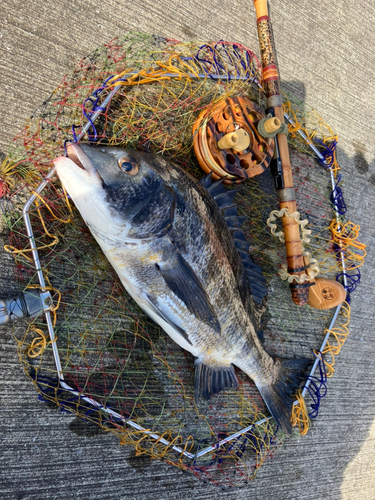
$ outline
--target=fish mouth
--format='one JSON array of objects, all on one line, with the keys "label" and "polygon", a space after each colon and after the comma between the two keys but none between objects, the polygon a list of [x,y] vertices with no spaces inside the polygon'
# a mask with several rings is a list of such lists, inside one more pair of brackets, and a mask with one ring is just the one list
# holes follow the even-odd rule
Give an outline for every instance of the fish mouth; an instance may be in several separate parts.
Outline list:
[{"label": "fish mouth", "polygon": [[84,170],[91,176],[98,176],[98,172],[88,156],[80,145],[76,143],[69,143],[66,148],[68,158],[73,161],[75,165]]}]

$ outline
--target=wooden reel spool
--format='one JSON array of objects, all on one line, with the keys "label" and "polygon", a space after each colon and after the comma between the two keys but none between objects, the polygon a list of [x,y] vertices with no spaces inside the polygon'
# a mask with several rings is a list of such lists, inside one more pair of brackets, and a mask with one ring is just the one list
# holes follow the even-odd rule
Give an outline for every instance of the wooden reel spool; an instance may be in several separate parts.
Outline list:
[{"label": "wooden reel spool", "polygon": [[231,97],[218,103],[209,113],[205,110],[200,114],[193,128],[193,143],[196,156],[201,167],[205,173],[213,173],[214,180],[226,177],[224,183],[229,184],[239,183],[249,178],[260,174],[267,168],[271,161],[274,149],[274,139],[264,139],[258,132],[257,127],[260,120],[264,118],[266,114],[256,104],[245,97]]}]

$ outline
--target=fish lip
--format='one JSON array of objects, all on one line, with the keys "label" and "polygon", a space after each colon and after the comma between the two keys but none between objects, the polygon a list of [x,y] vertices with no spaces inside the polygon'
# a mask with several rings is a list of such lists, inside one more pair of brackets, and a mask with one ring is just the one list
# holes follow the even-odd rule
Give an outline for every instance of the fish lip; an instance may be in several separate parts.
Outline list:
[{"label": "fish lip", "polygon": [[97,170],[86,153],[84,151],[79,144],[75,143],[69,143],[66,148],[68,158],[73,161],[75,165],[84,170],[91,176],[97,176],[99,175]]}]

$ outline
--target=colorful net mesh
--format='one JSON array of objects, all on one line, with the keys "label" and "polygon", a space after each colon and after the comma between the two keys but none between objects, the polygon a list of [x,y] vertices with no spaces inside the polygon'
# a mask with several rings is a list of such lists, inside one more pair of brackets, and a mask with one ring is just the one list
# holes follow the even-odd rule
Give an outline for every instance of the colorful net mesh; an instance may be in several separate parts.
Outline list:
[{"label": "colorful net mesh", "polygon": [[[238,370],[239,389],[214,396],[207,402],[194,403],[194,357],[178,347],[157,325],[150,321],[127,294],[56,178],[51,179],[32,207],[30,217],[43,271],[54,300],[53,318],[64,379],[74,392],[67,390],[60,384],[43,315],[33,319],[22,337],[16,339],[21,362],[43,400],[54,402],[62,409],[76,414],[117,435],[121,443],[133,445],[138,453],[161,459],[221,487],[242,485],[253,478],[262,463],[277,452],[284,438],[272,419],[264,419],[268,412],[252,381]],[[183,43],[136,33],[129,33],[122,39],[112,41],[81,61],[36,112],[15,140],[0,170],[3,219],[8,232],[8,251],[13,255],[14,267],[21,291],[36,286],[37,278],[22,217],[22,206],[52,167],[52,159],[64,153],[64,142],[74,140],[88,121],[90,126],[85,138],[96,142],[130,148],[141,148],[171,157],[196,176],[202,175],[192,152],[192,126],[201,111],[224,97],[232,95],[248,95],[264,108],[259,61],[253,53],[241,45],[224,42],[210,43]],[[264,318],[264,343],[268,352],[283,357],[314,357],[312,350],[318,351],[333,312],[297,307],[292,303],[288,286],[276,274],[285,259],[284,246],[271,235],[266,223],[270,212],[278,208],[277,196],[271,176],[266,172],[244,183],[237,199],[241,211],[249,216],[243,230],[252,244],[252,257],[262,268],[267,279],[269,292],[268,308]],[[355,285],[365,249],[358,241],[358,227],[342,220],[339,229],[332,226],[332,197],[327,170],[305,154],[311,152],[297,132],[302,129],[338,170],[332,143],[337,139],[317,115],[288,98],[288,112],[294,121],[290,136],[295,149],[291,156],[301,219],[309,218],[312,235],[307,248],[318,261],[322,277],[334,277],[344,271],[337,250],[344,251],[347,262],[346,273]],[[308,409],[295,415],[295,423],[304,431],[308,412],[312,418],[317,414],[327,377],[333,373],[334,358],[346,337],[348,310],[344,307],[332,340],[324,354],[315,352],[321,359],[318,372],[312,381]],[[111,101],[104,107],[106,96]]]}]

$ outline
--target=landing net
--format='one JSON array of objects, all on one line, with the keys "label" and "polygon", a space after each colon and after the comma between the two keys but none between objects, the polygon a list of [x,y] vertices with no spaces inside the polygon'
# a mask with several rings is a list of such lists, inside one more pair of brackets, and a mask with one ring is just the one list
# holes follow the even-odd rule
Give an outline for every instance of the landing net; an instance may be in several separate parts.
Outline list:
[{"label": "landing net", "polygon": [[[252,479],[261,465],[278,451],[284,440],[283,434],[276,426],[253,383],[244,373],[238,370],[239,389],[214,396],[208,401],[194,402],[194,357],[175,344],[154,322],[150,321],[126,292],[55,176],[38,196],[29,214],[44,275],[53,296],[53,321],[64,379],[72,391],[66,390],[59,380],[43,314],[32,320],[22,336],[16,337],[20,361],[42,400],[53,402],[63,410],[74,413],[116,435],[121,444],[134,446],[136,453],[161,459],[220,487],[240,486]],[[89,122],[84,139],[105,145],[143,149],[171,158],[197,177],[203,176],[192,151],[192,126],[202,110],[212,108],[218,100],[234,95],[247,95],[265,109],[261,85],[261,67],[255,54],[244,46],[225,42],[187,43],[136,33],[128,33],[123,38],[112,41],[82,60],[28,121],[25,128],[15,139],[0,169],[3,222],[9,241],[6,249],[13,258],[13,268],[20,292],[39,285],[22,216],[22,207],[52,167],[52,160],[64,153],[64,142],[75,140]],[[271,235],[267,222],[270,212],[279,208],[271,174],[267,172],[244,183],[236,200],[240,211],[250,217],[242,229],[251,243],[251,256],[262,268],[267,279],[269,293],[267,310],[263,320],[265,350],[280,357],[309,357],[320,361],[305,402],[301,399],[294,417],[295,433],[307,431],[309,419],[317,417],[321,399],[327,391],[327,377],[333,374],[335,359],[348,333],[349,305],[342,308],[325,352],[318,352],[332,317],[332,311],[319,311],[309,307],[299,308],[293,304],[288,286],[279,279],[278,272],[285,259],[284,245]],[[302,219],[308,218],[311,241],[305,246],[318,261],[322,277],[333,278],[343,273],[341,253],[345,256],[349,295],[360,280],[359,268],[365,254],[364,246],[358,242],[358,227],[345,219],[346,208],[341,189],[342,182],[335,154],[336,137],[319,116],[288,96],[286,109],[292,120],[289,138],[294,148],[291,156],[298,208]],[[334,171],[336,188],[332,194],[328,169],[315,160],[308,143],[314,143]],[[335,220],[333,207],[341,207],[340,224]]]}]

